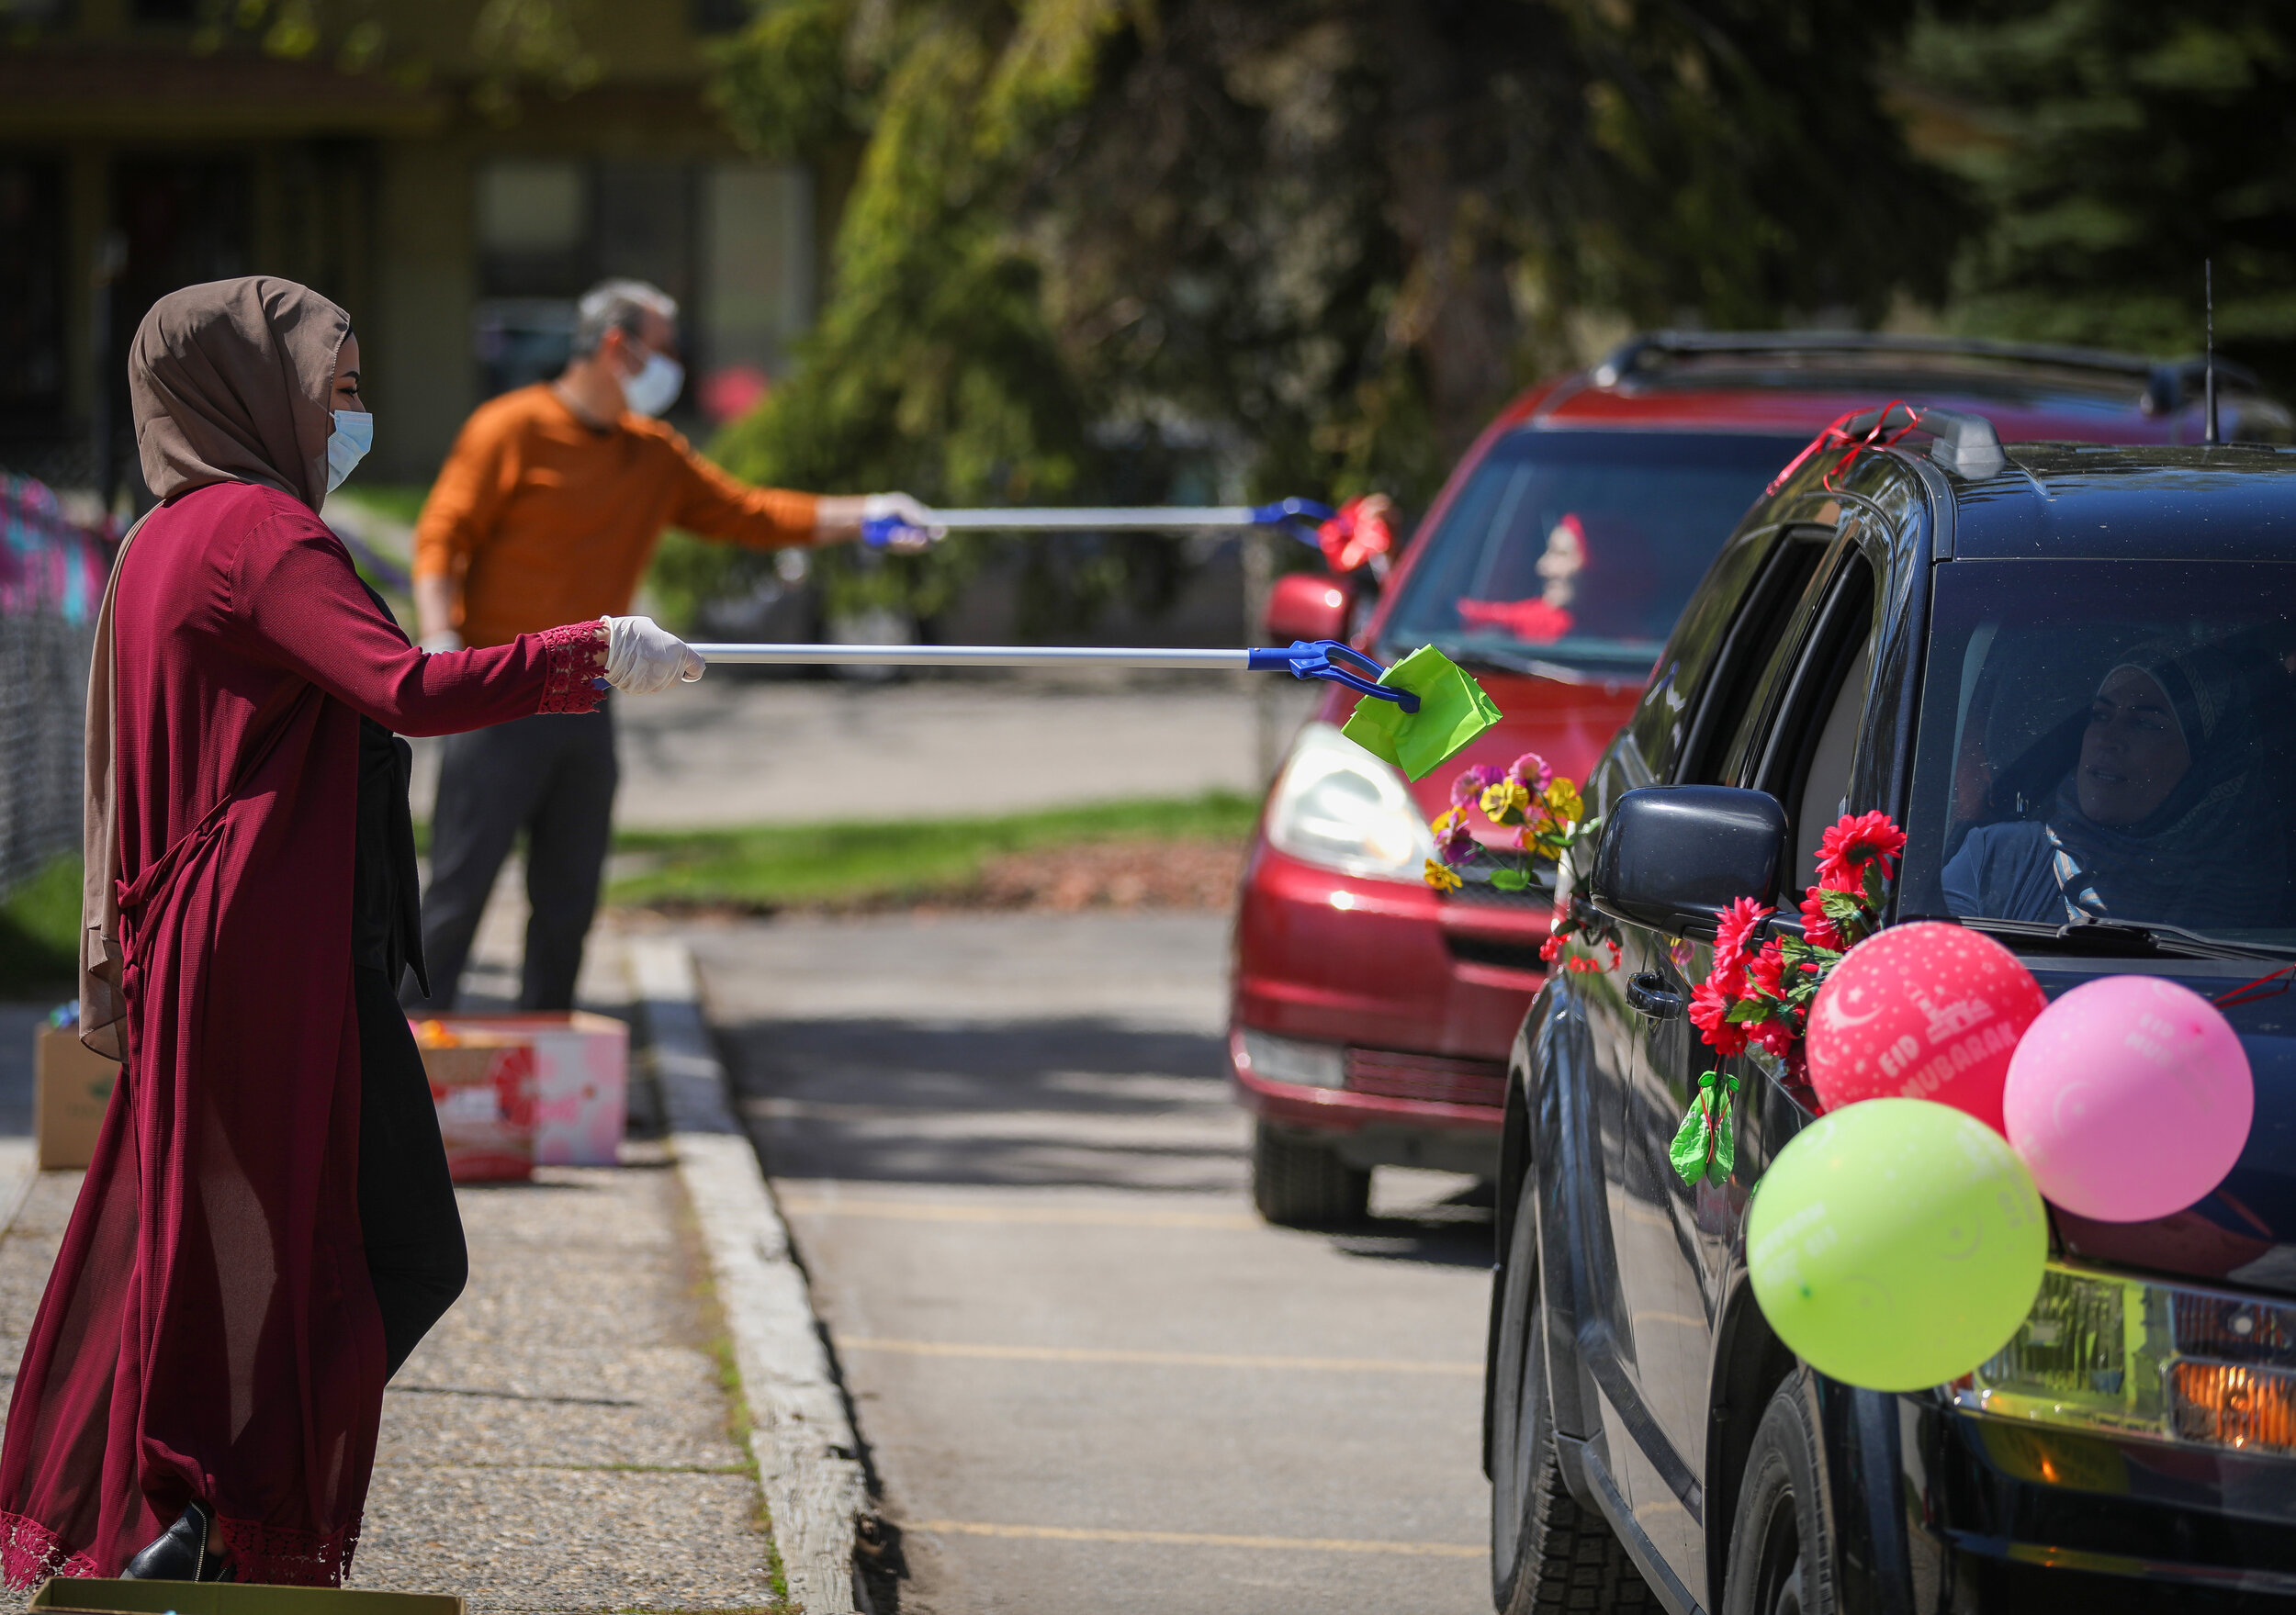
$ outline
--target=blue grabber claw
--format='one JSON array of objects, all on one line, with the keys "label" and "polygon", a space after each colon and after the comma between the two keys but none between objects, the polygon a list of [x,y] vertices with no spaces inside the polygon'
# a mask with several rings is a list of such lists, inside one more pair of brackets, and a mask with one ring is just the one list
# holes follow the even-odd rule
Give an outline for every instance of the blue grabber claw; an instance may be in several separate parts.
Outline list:
[{"label": "blue grabber claw", "polygon": [[1412,691],[1375,682],[1387,670],[1375,660],[1340,641],[1295,642],[1288,648],[1253,648],[1247,652],[1247,667],[1252,670],[1289,670],[1296,678],[1320,679],[1338,683],[1365,695],[1395,702],[1406,715],[1417,713],[1421,698]]},{"label": "blue grabber claw", "polygon": [[1311,544],[1319,544],[1318,530],[1322,522],[1330,521],[1336,514],[1333,508],[1318,501],[1294,497],[1251,509],[1251,521],[1254,525],[1280,528],[1303,542]]}]

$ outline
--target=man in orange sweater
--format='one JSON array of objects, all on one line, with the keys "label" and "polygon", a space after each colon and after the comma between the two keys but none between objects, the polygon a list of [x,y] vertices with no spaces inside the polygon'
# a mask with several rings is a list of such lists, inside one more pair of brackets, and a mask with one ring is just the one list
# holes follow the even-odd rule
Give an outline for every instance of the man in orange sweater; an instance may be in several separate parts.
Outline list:
[{"label": "man in orange sweater", "polygon": [[[465,425],[423,507],[414,539],[413,587],[422,642],[431,651],[507,643],[520,633],[588,617],[625,614],[664,527],[675,525],[708,539],[758,548],[826,544],[870,534],[906,548],[930,540],[927,511],[902,494],[830,498],[748,486],[698,456],[680,434],[656,419],[680,394],[675,301],[645,282],[607,281],[580,299],[571,360],[559,378],[507,393],[481,406]],[[586,717],[526,719],[447,740],[433,822],[431,880],[422,899],[423,945],[433,997],[407,986],[409,1007],[434,1012],[452,1008],[474,932],[495,880],[520,831],[528,835],[526,881],[531,906],[519,1006],[532,1011],[569,1009],[610,837],[616,765],[610,709]]]}]

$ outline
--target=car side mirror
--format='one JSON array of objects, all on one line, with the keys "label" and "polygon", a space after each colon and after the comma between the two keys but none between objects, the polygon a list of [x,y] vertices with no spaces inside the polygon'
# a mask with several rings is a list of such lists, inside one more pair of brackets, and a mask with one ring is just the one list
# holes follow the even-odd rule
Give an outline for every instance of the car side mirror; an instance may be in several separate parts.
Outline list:
[{"label": "car side mirror", "polygon": [[1296,641],[1336,640],[1345,637],[1349,600],[1348,588],[1323,571],[1306,571],[1285,574],[1273,580],[1264,623],[1271,643],[1280,645]]},{"label": "car side mirror", "polygon": [[1775,890],[1786,854],[1787,820],[1781,803],[1764,791],[1704,785],[1647,788],[1628,791],[1615,804],[1601,835],[1588,895],[1595,907],[1609,916],[1673,936],[1713,935],[1717,914],[1740,896],[1750,896],[1766,903]]}]

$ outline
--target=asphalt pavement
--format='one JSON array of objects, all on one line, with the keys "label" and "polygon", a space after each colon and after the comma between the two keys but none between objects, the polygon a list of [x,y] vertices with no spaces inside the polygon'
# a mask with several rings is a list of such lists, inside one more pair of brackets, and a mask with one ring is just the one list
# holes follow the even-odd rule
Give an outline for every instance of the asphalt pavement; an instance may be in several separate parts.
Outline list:
[{"label": "asphalt pavement", "polygon": [[1338,1236],[1269,1229],[1252,1215],[1246,1194],[1248,1124],[1228,1098],[1222,1049],[1226,918],[1165,914],[769,923],[688,929],[753,1131],[805,1261],[887,1520],[879,1604],[917,1615],[1006,1611],[1469,1612],[1487,1609],[1486,1491],[1477,1455],[1491,1228],[1467,1179],[1425,1172],[1381,1173],[1371,1226]]}]

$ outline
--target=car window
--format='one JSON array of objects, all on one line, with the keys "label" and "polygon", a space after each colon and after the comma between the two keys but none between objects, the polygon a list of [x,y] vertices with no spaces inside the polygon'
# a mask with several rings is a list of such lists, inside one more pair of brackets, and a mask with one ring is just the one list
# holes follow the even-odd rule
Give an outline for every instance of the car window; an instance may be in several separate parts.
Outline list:
[{"label": "car window", "polygon": [[1783,679],[1772,714],[1753,713],[1739,753],[1741,781],[1775,796],[1791,815],[1795,860],[1785,875],[1783,891],[1798,891],[1814,878],[1815,853],[1824,830],[1845,810],[1863,718],[1873,645],[1874,589],[1873,567],[1855,547],[1845,547],[1824,587],[1825,591],[1795,636],[1792,670]]},{"label": "car window", "polygon": [[1753,583],[1743,598],[1701,687],[1695,710],[1669,778],[1677,783],[1721,783],[1731,742],[1745,727],[1767,671],[1781,655],[1790,626],[1834,533],[1829,527],[1802,526],[1788,529],[1771,547]]},{"label": "car window", "polygon": [[1405,578],[1382,633],[1381,646],[1395,651],[1430,643],[1461,662],[1525,668],[1543,663],[1607,678],[1645,677],[1698,582],[1746,510],[1803,443],[1799,438],[1689,432],[1565,432],[1525,429],[1493,444],[1462,486]]},{"label": "car window", "polygon": [[1795,872],[1790,884],[1798,890],[1817,880],[1816,863],[1824,830],[1848,811],[1851,768],[1863,712],[1872,647],[1870,640],[1861,644],[1837,690],[1818,733],[1795,814]]},{"label": "car window", "polygon": [[2290,836],[2296,803],[2296,566],[2281,564],[2069,560],[1966,561],[1937,568],[1929,657],[1919,708],[1902,911],[2064,924],[2089,918],[2178,925],[2236,940],[2296,941]]}]

